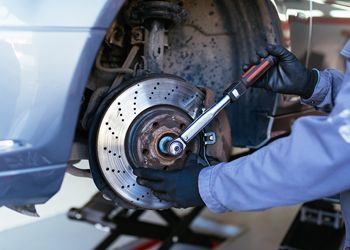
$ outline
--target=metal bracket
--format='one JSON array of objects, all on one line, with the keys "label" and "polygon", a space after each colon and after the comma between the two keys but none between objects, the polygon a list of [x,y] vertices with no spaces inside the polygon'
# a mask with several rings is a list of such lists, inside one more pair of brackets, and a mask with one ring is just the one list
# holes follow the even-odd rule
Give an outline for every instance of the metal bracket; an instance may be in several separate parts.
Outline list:
[{"label": "metal bracket", "polygon": [[144,44],[145,40],[145,28],[142,26],[132,27],[131,38],[131,45],[137,45]]},{"label": "metal bracket", "polygon": [[215,132],[208,132],[204,133],[204,144],[207,145],[212,145],[216,143],[216,136]]}]

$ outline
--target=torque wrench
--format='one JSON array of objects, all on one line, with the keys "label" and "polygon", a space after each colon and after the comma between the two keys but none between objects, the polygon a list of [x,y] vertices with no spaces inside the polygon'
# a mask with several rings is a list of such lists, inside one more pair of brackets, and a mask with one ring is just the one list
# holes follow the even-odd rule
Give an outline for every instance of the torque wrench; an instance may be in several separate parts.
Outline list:
[{"label": "torque wrench", "polygon": [[233,102],[239,99],[259,78],[263,76],[265,72],[269,69],[277,62],[277,58],[270,55],[265,58],[262,58],[258,64],[251,67],[243,74],[239,80],[232,83],[226,90],[223,97],[220,101],[213,105],[191,123],[179,136],[179,137],[167,143],[166,149],[168,154],[173,156],[177,156],[181,154],[184,150],[189,142],[204,128],[216,117],[221,110],[225,108],[228,104]]}]

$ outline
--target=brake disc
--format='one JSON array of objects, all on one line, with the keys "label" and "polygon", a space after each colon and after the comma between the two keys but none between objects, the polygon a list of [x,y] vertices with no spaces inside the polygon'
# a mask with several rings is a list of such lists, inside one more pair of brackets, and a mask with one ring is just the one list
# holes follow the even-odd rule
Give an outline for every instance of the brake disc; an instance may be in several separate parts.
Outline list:
[{"label": "brake disc", "polygon": [[195,118],[200,114],[203,107],[204,94],[196,87],[186,83],[183,79],[167,75],[149,77],[135,81],[123,90],[118,89],[109,94],[100,105],[97,116],[90,131],[89,141],[90,151],[90,163],[95,183],[99,189],[119,206],[136,208],[157,209],[162,209],[170,207],[170,203],[158,199],[148,188],[138,185],[132,171],[132,167],[141,167],[165,170],[181,168],[189,153],[198,153],[201,147],[200,142],[201,138],[196,138],[191,144],[188,151],[175,158],[162,154],[158,146],[161,139],[167,136],[175,137]]}]

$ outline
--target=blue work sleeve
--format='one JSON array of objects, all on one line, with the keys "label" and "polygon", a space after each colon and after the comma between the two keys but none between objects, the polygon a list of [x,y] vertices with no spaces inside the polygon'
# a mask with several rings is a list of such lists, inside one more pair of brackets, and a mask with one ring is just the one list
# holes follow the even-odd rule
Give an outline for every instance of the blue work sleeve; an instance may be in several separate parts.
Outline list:
[{"label": "blue work sleeve", "polygon": [[301,99],[302,103],[313,106],[317,109],[322,111],[329,112],[333,109],[335,102],[336,97],[338,93],[342,86],[343,80],[343,74],[337,70],[333,69],[329,69],[322,71],[318,71],[319,75],[319,79],[317,85],[316,83],[315,89],[311,97],[307,99]]},{"label": "blue work sleeve", "polygon": [[[350,189],[350,80],[347,76],[340,90],[331,84],[341,85],[336,79],[342,79],[338,72],[330,71],[325,71],[323,78],[332,81],[328,87],[328,91],[318,99],[314,96],[316,104],[320,107],[324,105],[334,105],[333,110],[327,117],[313,116],[300,118],[294,123],[291,135],[275,141],[250,155],[228,163],[221,163],[215,166],[205,168],[200,172],[198,185],[201,197],[209,209],[214,212],[260,210],[278,206],[292,205],[336,194],[342,191]],[[337,98],[333,96],[335,91],[339,91]],[[345,74],[350,75],[350,70]],[[324,88],[319,85],[320,90]],[[319,84],[322,84],[322,78]]]}]

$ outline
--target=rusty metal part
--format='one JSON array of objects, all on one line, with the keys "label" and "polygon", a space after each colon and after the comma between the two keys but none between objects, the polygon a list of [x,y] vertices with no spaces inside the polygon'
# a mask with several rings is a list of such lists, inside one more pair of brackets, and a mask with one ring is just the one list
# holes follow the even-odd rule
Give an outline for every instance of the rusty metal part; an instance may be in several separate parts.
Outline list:
[{"label": "rusty metal part", "polygon": [[131,33],[131,45],[142,44],[144,44],[145,36],[145,31],[144,27],[140,26],[135,26],[137,27],[133,27]]},{"label": "rusty metal part", "polygon": [[111,26],[107,32],[106,37],[105,35],[105,40],[108,44],[120,47],[124,47],[125,37],[126,34],[124,26],[119,23],[117,22],[119,21],[114,21]]},{"label": "rusty metal part", "polygon": [[130,128],[128,135],[128,152],[130,152],[129,156],[134,165],[147,168],[166,170],[172,170],[184,167],[184,165],[188,154],[193,153],[198,154],[199,148],[199,141],[198,137],[191,143],[185,152],[179,156],[175,157],[162,153],[159,147],[159,143],[163,137],[168,136],[176,139],[183,129],[191,123],[192,119],[183,111],[175,107],[169,106],[157,106],[147,110],[142,114],[141,114]]},{"label": "rusty metal part", "polygon": [[[221,162],[226,162],[230,160],[232,146],[231,129],[226,110],[222,110],[215,118],[206,128],[207,131],[211,131],[215,132],[216,136],[216,143],[211,145],[207,145],[206,149],[206,153],[208,157],[214,158]],[[210,108],[215,102],[215,92],[208,88],[200,88],[205,94],[204,108]]]}]

